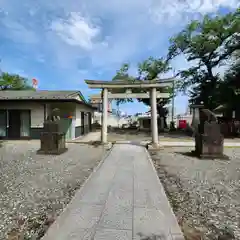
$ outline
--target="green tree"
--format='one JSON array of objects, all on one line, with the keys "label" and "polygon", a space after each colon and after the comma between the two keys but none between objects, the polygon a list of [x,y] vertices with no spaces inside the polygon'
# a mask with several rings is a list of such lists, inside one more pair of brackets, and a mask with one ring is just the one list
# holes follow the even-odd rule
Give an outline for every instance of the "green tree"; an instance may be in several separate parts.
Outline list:
[{"label": "green tree", "polygon": [[219,100],[220,104],[224,105],[226,110],[225,114],[231,117],[234,110],[236,114],[236,118],[240,119],[240,105],[239,107],[240,99],[240,57],[233,62],[233,63],[229,70],[226,73],[224,77],[224,81],[219,84],[219,92],[220,92],[219,96]]},{"label": "green tree", "polygon": [[148,59],[143,61],[143,62],[138,64],[138,71],[139,75],[137,79],[145,81],[143,80],[151,81],[157,79],[160,75],[161,74],[168,72],[171,68],[169,65],[168,61],[167,61],[163,58],[158,58],[149,57]]},{"label": "green tree", "polygon": [[10,74],[5,72],[4,71],[0,77],[0,90],[33,90],[32,86],[29,84],[28,79],[22,77],[16,74]]},{"label": "green tree", "polygon": [[[138,64],[138,79],[144,81],[153,81],[159,78],[161,74],[168,72],[171,68],[169,65],[169,62],[167,61],[163,58],[156,59],[156,58],[151,57],[141,63]],[[167,92],[172,93],[172,88],[166,88],[162,89],[156,89],[159,90],[162,92]],[[149,99],[139,99],[137,100],[146,104],[146,105],[150,105],[150,103]],[[169,99],[158,99],[158,102],[162,102],[162,104],[163,106],[169,102]]]},{"label": "green tree", "polygon": [[[112,81],[127,81],[131,82],[135,81],[135,78],[129,75],[129,69],[130,65],[128,63],[124,63],[119,70],[117,70],[116,74],[112,79]],[[115,99],[118,107],[121,103],[131,102],[134,100],[130,99]],[[112,89],[111,92],[114,93],[125,93],[125,90],[127,89]]]},{"label": "green tree", "polygon": [[169,60],[181,54],[185,55],[187,61],[192,62],[194,66],[178,73],[181,77],[181,81],[179,86],[182,91],[189,87],[193,87],[190,95],[192,102],[198,103],[203,101],[206,106],[211,109],[215,108],[217,105],[217,95],[215,94],[217,86],[221,80],[218,73],[214,73],[214,69],[222,64],[231,57],[233,53],[240,49],[240,11],[238,8],[234,13],[230,13],[224,16],[219,16],[212,18],[206,15],[202,21],[193,21],[182,31],[174,37],[170,39],[170,44],[168,58]]},{"label": "green tree", "polygon": [[[138,64],[138,73],[136,77],[131,76],[129,73],[129,64],[123,64],[121,68],[117,71],[116,75],[112,79],[113,81],[120,80],[132,82],[137,81],[152,81],[157,80],[160,76],[162,74],[167,72],[171,69],[168,62],[163,58],[157,58],[149,57],[148,59]],[[160,103],[158,106],[158,113],[162,116],[166,118],[167,113],[168,113],[164,106],[168,103],[169,99],[158,99],[158,103]],[[149,99],[136,99],[140,102],[142,102],[147,105],[151,105]],[[147,92],[147,90],[145,89],[132,89],[132,92],[141,93]],[[112,89],[113,94],[114,93],[124,93],[126,89]],[[117,104],[123,103],[127,101],[132,101],[132,99],[117,99]],[[166,89],[161,89],[161,93],[162,92],[168,92],[173,93],[172,88],[164,88]]]}]

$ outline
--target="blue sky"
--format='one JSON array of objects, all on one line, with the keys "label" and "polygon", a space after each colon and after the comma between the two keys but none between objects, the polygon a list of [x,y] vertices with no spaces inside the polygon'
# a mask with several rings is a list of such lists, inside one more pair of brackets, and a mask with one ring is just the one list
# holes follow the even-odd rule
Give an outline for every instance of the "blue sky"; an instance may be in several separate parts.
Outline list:
[{"label": "blue sky", "polygon": [[[43,0],[39,1],[25,0],[0,0],[0,54],[2,71],[7,71],[25,76],[30,79],[35,78],[39,80],[39,89],[52,90],[66,89],[71,90],[81,90],[85,97],[97,92],[87,88],[84,79],[93,79],[110,80],[123,62],[131,63],[131,73],[135,74],[137,63],[151,56],[157,57],[164,56],[167,51],[169,37],[178,32],[189,22],[193,19],[199,19],[205,13],[221,14],[230,11],[239,6],[239,0],[150,0],[113,0],[109,1],[103,0]],[[142,103],[122,105],[121,109],[130,113],[147,110]],[[176,99],[176,107],[178,113],[186,111],[187,97],[179,95]],[[184,57],[180,56],[172,62],[172,66],[177,70],[185,69],[189,66]],[[172,76],[171,71],[166,76]]]}]

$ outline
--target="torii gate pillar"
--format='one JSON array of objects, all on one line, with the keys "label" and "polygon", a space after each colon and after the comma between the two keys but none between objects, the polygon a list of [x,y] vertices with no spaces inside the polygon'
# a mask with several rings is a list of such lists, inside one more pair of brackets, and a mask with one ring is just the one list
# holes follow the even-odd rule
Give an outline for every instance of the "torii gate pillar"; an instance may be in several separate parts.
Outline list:
[{"label": "torii gate pillar", "polygon": [[108,90],[107,88],[103,88],[102,91],[102,101],[103,105],[102,118],[102,125],[101,138],[101,142],[104,144],[108,143],[107,142],[107,125],[108,109]]},{"label": "torii gate pillar", "polygon": [[151,123],[152,139],[152,143],[154,146],[158,146],[158,129],[157,112],[157,103],[156,88],[151,88],[150,91],[151,91],[150,94],[151,110]]}]

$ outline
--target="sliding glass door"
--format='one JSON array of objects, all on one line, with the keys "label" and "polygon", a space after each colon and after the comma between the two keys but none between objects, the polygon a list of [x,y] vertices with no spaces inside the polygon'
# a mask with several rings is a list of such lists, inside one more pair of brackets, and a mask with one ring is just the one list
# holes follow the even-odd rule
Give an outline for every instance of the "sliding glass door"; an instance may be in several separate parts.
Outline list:
[{"label": "sliding glass door", "polygon": [[6,137],[7,135],[7,111],[5,110],[0,110],[0,137]]},{"label": "sliding glass door", "polygon": [[21,121],[20,130],[20,136],[23,137],[30,137],[30,110],[21,110],[20,117]]}]

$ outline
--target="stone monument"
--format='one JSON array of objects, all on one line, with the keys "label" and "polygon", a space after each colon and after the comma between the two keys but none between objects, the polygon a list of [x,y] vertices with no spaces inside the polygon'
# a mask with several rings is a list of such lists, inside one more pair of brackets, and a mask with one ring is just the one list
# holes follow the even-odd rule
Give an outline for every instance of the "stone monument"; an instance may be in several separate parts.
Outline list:
[{"label": "stone monument", "polygon": [[159,117],[158,126],[159,124],[159,130],[160,132],[164,132],[164,129],[167,128],[166,117],[168,113],[168,111],[166,107],[164,107],[165,103],[163,101],[159,100],[157,103],[157,110]]},{"label": "stone monument", "polygon": [[200,158],[213,159],[217,158],[218,159],[229,159],[226,155],[223,154],[224,138],[221,133],[220,126],[217,121],[217,119],[213,112],[207,109],[202,105],[192,105],[191,107],[193,110],[192,128],[193,128],[195,140],[195,150],[191,153]]},{"label": "stone monument", "polygon": [[61,131],[60,119],[59,114],[59,110],[57,109],[53,109],[52,113],[48,116],[45,122],[44,121],[43,131],[40,138],[41,144],[41,148],[36,152],[39,154],[47,154],[58,155],[63,153],[67,151],[65,140],[65,133]]}]

